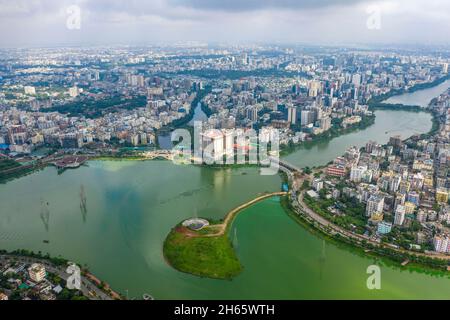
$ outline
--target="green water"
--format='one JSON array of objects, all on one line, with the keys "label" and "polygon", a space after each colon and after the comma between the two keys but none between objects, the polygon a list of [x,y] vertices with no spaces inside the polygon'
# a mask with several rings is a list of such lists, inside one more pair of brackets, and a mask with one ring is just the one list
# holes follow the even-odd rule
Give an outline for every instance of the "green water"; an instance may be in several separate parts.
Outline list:
[{"label": "green water", "polygon": [[[373,263],[372,259],[357,255],[350,249],[337,247],[308,232],[286,215],[275,197],[245,209],[235,221],[232,230],[236,230],[236,248],[245,270],[232,281],[204,279],[178,272],[167,265],[163,258],[162,244],[171,227],[186,218],[193,216],[219,218],[232,208],[266,191],[279,191],[281,183],[280,176],[260,176],[257,168],[218,169],[190,166],[177,166],[165,161],[91,161],[87,166],[58,175],[56,169],[49,167],[37,173],[0,186],[0,247],[11,250],[21,248],[62,256],[88,266],[92,272],[111,284],[113,288],[132,297],[141,298],[143,293],[149,293],[158,299],[207,299],[272,298],[276,299],[347,298],[450,298],[450,280],[382,267],[382,290],[372,292],[366,288],[366,267]],[[431,126],[429,114],[388,111],[378,111],[376,123],[370,128],[334,139],[329,143],[301,149],[286,158],[299,165],[318,165],[326,163],[353,144],[360,145],[371,138],[384,143],[388,138],[386,131],[395,130],[404,135],[427,131]],[[80,193],[85,193],[87,211],[82,210]]]},{"label": "green water", "polygon": [[436,86],[426,89],[400,95],[394,96],[384,101],[386,103],[398,104],[411,105],[417,105],[422,107],[426,107],[434,97],[435,98],[447,90],[450,86],[450,80],[447,80],[442,83]]},{"label": "green water", "polygon": [[390,136],[399,135],[404,139],[413,135],[428,132],[431,128],[431,124],[432,116],[428,113],[416,113],[405,111],[383,110],[378,110],[376,114],[375,124],[363,130],[356,131],[349,134],[343,135],[328,141],[324,141],[302,146],[297,149],[297,151],[282,158],[300,167],[308,166],[312,167],[326,164],[327,163],[343,153],[348,147],[353,146],[362,147],[370,140],[383,144],[388,142]]}]

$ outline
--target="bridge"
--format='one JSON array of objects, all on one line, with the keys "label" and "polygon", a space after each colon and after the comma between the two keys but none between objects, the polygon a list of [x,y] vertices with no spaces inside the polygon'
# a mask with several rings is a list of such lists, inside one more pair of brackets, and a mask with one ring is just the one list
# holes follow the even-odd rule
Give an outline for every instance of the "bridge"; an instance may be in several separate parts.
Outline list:
[{"label": "bridge", "polygon": [[158,158],[165,159],[170,161],[173,160],[174,154],[175,153],[171,150],[155,150],[157,151],[152,151],[146,152],[143,154],[146,159],[152,160]]}]

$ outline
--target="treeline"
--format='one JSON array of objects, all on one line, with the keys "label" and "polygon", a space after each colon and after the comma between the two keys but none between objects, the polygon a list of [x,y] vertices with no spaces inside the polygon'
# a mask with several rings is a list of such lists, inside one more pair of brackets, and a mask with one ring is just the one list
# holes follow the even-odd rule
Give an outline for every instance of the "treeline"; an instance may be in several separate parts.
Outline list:
[{"label": "treeline", "polygon": [[130,110],[141,107],[145,107],[147,103],[147,96],[137,96],[130,99],[127,99],[122,96],[115,96],[104,100],[86,99],[68,103],[42,110],[42,112],[57,112],[71,116],[83,116],[94,119],[103,116],[103,114],[110,112],[116,112],[120,110]]},{"label": "treeline", "polygon": [[369,107],[374,107],[380,104],[383,105],[382,101],[394,96],[399,95],[406,93],[413,93],[413,92],[433,87],[438,85],[449,79],[450,79],[450,74],[446,75],[448,76],[444,76],[433,81],[432,82],[424,83],[417,84],[407,90],[403,88],[401,89],[393,89],[386,93],[371,98],[368,102]]}]

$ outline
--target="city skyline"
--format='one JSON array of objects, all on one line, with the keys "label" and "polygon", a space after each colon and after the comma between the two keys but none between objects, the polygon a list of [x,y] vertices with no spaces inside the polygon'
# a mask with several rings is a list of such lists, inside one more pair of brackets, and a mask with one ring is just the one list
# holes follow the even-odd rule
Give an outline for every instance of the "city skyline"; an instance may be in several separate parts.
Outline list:
[{"label": "city skyline", "polygon": [[149,2],[116,0],[112,1],[94,0],[67,0],[59,1],[49,0],[21,1],[0,1],[1,31],[0,47],[31,46],[77,45],[93,45],[171,43],[182,41],[244,43],[249,41],[254,42],[290,44],[298,43],[328,45],[347,44],[380,44],[384,43],[438,45],[449,45],[448,38],[443,31],[450,29],[449,2],[442,0],[425,1],[421,0],[369,1],[360,0],[348,1],[244,1],[158,0]]}]

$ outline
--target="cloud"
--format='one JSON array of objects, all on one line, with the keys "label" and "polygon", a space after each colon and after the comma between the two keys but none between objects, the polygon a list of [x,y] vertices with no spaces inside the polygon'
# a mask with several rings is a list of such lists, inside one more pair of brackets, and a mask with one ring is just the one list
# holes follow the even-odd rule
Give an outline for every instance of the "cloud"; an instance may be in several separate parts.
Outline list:
[{"label": "cloud", "polygon": [[177,6],[181,6],[204,10],[219,10],[235,12],[260,10],[269,9],[291,9],[296,10],[303,9],[320,8],[332,6],[340,6],[342,5],[349,6],[359,2],[365,2],[368,0],[169,0],[170,3]]},{"label": "cloud", "polygon": [[[128,43],[132,44],[159,41],[175,41],[192,40],[222,42],[278,42],[295,43],[302,42],[326,44],[349,43],[450,43],[446,30],[450,30],[450,1],[444,0],[296,0],[97,0],[0,0],[0,46],[13,46],[19,44],[46,45],[64,43]],[[81,30],[71,31],[66,29],[66,8],[74,4],[80,6],[82,15]],[[381,30],[368,30],[366,24],[369,15],[366,10],[370,4],[380,7],[381,23]]]}]

